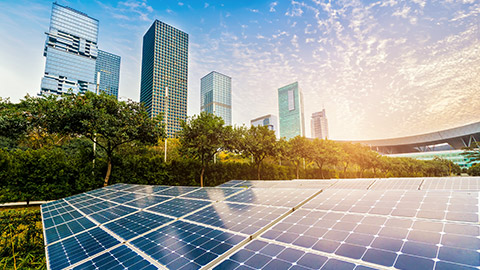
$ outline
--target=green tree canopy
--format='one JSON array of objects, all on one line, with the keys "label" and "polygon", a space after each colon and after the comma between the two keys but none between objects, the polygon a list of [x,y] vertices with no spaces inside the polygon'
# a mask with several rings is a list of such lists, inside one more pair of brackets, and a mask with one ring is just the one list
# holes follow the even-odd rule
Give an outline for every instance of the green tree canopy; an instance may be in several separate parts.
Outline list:
[{"label": "green tree canopy", "polygon": [[151,119],[148,115],[144,108],[140,103],[131,101],[118,101],[113,97],[103,93],[99,95],[89,92],[82,95],[67,95],[57,99],[55,106],[50,106],[47,115],[47,126],[49,131],[63,134],[82,135],[91,140],[106,152],[108,164],[104,182],[105,187],[108,183],[112,168],[112,156],[115,150],[120,146],[127,143],[134,142],[146,144],[152,144],[157,143],[159,137],[164,136],[164,130],[160,119]]},{"label": "green tree canopy", "polygon": [[204,187],[204,176],[205,170],[209,162],[213,160],[215,154],[216,154],[225,148],[227,140],[229,140],[231,127],[224,127],[224,122],[222,118],[206,112],[201,112],[200,115],[191,117],[186,121],[182,123],[182,130],[180,133],[180,137],[181,149],[183,153],[192,157],[200,161],[201,163],[200,185]]}]

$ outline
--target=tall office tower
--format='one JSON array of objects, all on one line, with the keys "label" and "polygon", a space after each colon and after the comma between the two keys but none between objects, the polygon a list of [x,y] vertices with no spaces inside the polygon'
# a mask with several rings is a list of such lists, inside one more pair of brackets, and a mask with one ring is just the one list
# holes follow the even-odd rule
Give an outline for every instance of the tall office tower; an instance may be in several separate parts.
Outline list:
[{"label": "tall office tower", "polygon": [[150,116],[154,117],[160,114],[165,116],[168,123],[166,127],[167,134],[170,138],[177,132],[181,130],[180,122],[186,120],[187,116],[187,79],[188,57],[188,34],[160,21],[156,20],[143,37],[142,67],[141,76],[141,81],[140,102],[144,103]]},{"label": "tall office tower", "polygon": [[68,92],[70,89],[75,93],[79,93],[87,91],[95,91],[95,67],[98,50],[97,46],[98,26],[98,20],[90,17],[86,14],[64,6],[54,3],[52,8],[52,12],[49,31],[47,37],[44,52],[46,59],[45,73],[42,79],[40,94],[60,94]]},{"label": "tall office tower", "polygon": [[293,83],[278,89],[279,115],[280,137],[284,137],[288,139],[292,138],[296,136],[305,136],[304,111],[303,98],[303,94],[299,86],[297,81]]},{"label": "tall office tower", "polygon": [[224,121],[227,126],[232,124],[231,99],[231,77],[222,74],[215,71],[212,71],[201,79],[201,111],[212,113],[217,116],[220,116]]},{"label": "tall office tower", "polygon": [[311,124],[311,128],[312,138],[328,139],[328,123],[325,110],[324,108],[322,111],[313,113],[312,115]]},{"label": "tall office tower", "polygon": [[96,60],[95,73],[95,84],[97,84],[97,75],[100,71],[100,77],[99,90],[108,94],[115,96],[118,100],[119,78],[121,57],[101,50],[98,51],[98,56]]},{"label": "tall office tower", "polygon": [[264,116],[256,118],[252,120],[251,121],[251,125],[254,126],[267,126],[268,128],[269,129],[275,131],[275,135],[278,137],[278,124],[277,118],[275,115],[269,114]]}]

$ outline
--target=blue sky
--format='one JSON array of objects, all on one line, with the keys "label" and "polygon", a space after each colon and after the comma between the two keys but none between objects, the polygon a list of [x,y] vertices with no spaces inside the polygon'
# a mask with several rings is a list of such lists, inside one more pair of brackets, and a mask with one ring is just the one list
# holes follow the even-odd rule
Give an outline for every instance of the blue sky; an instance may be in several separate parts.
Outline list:
[{"label": "blue sky", "polygon": [[[325,107],[329,122],[330,137],[334,139],[371,139],[411,135],[439,130],[479,121],[480,103],[480,2],[473,0],[360,1],[356,0],[334,1],[314,0],[302,1],[65,1],[57,2],[84,12],[100,21],[99,48],[120,55],[122,60],[119,96],[139,100],[139,92],[142,36],[156,18],[189,33],[188,115],[199,114],[200,78],[213,70],[233,77],[233,124],[248,124],[251,119],[270,113],[278,115],[277,88],[298,80],[304,94],[307,135],[310,136],[310,116]],[[16,101],[28,93],[34,96],[38,91],[46,62],[42,54],[49,23],[52,1],[0,0],[0,96]]]}]

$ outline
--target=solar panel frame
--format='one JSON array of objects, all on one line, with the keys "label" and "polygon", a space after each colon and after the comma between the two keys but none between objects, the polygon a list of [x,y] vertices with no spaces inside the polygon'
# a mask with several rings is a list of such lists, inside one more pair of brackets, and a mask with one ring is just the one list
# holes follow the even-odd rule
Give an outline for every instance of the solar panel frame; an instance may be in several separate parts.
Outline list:
[{"label": "solar panel frame", "polygon": [[238,203],[254,204],[275,206],[288,207],[295,207],[319,193],[322,190],[316,189],[303,189],[299,190],[286,188],[278,189],[254,188],[249,188],[242,192],[234,195],[224,201]]},{"label": "solar panel frame", "polygon": [[179,197],[148,207],[143,210],[148,211],[172,217],[179,218],[186,215],[203,208],[204,207],[211,204],[211,202],[203,200],[198,200],[187,198],[177,198]]},{"label": "solar panel frame", "polygon": [[231,187],[227,188],[217,187],[205,187],[179,196],[179,198],[187,198],[204,200],[215,201],[221,201],[233,195],[244,191],[246,189],[242,188],[237,188]]}]

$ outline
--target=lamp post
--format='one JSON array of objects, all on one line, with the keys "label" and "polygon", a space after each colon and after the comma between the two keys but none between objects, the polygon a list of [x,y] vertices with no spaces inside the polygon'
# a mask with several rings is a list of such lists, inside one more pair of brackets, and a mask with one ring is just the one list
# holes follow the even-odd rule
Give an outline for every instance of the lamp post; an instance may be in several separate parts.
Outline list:
[{"label": "lamp post", "polygon": [[[93,162],[93,166],[92,175],[94,175],[95,164],[96,150],[96,137],[94,133],[93,150],[93,157],[94,155]],[[97,96],[99,91],[100,77],[100,72],[97,72],[97,80],[95,93]]]},{"label": "lamp post", "polygon": [[165,106],[165,125],[166,133],[165,144],[164,161],[166,164],[167,160],[167,149],[168,131],[168,87],[166,87],[165,90],[165,102],[164,100]]}]

